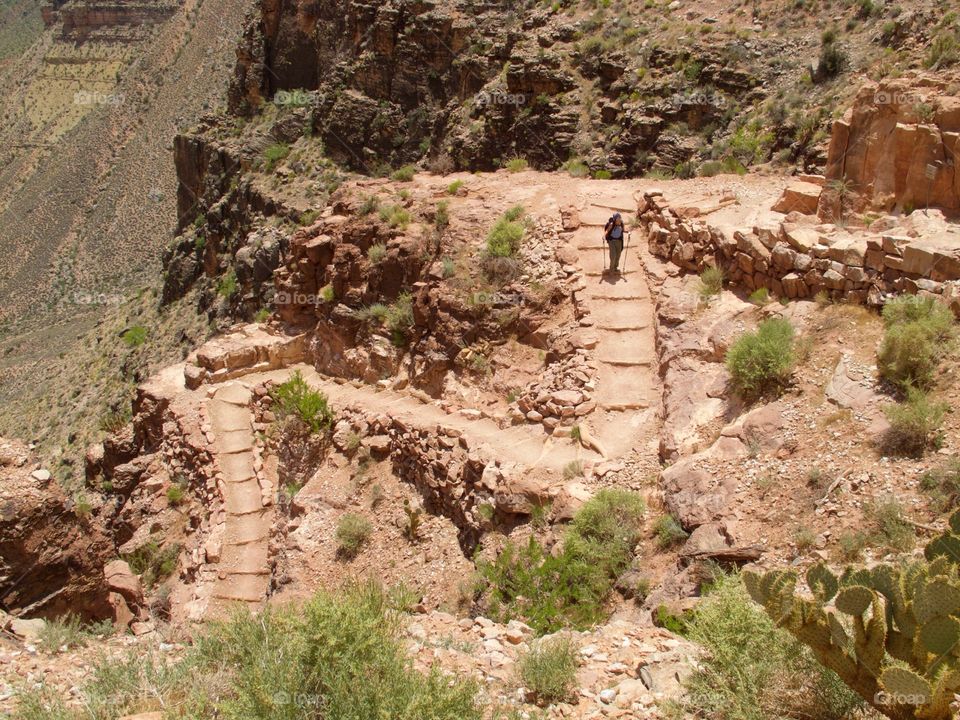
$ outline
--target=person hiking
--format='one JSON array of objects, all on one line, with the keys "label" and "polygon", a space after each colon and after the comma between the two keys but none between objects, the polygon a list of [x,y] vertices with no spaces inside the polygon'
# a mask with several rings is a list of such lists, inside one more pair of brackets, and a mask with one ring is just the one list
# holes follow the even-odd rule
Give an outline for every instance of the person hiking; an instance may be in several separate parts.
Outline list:
[{"label": "person hiking", "polygon": [[615,273],[619,273],[619,262],[624,245],[625,226],[621,215],[618,211],[608,220],[604,228],[604,238],[608,245],[610,256],[610,267],[609,272]]}]

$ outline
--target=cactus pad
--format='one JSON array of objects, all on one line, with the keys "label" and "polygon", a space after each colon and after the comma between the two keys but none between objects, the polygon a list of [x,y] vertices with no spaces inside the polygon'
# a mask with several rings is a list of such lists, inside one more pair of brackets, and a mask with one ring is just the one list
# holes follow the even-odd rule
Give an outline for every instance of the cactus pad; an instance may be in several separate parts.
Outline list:
[{"label": "cactus pad", "polygon": [[818,563],[809,569],[806,576],[807,582],[812,591],[821,602],[829,602],[836,594],[839,587],[839,582],[836,576],[822,563]]},{"label": "cactus pad", "polygon": [[910,704],[921,704],[929,701],[932,695],[932,689],[929,683],[923,677],[908,669],[900,667],[890,667],[883,672],[880,678],[880,682],[884,690],[902,701],[910,700]]},{"label": "cactus pad", "polygon": [[937,655],[944,655],[955,650],[960,642],[960,621],[952,617],[935,617],[920,628],[920,640],[928,651]]},{"label": "cactus pad", "polygon": [[873,600],[875,596],[873,591],[868,588],[861,585],[852,585],[841,590],[837,595],[835,601],[836,609],[845,614],[855,616],[862,616]]}]

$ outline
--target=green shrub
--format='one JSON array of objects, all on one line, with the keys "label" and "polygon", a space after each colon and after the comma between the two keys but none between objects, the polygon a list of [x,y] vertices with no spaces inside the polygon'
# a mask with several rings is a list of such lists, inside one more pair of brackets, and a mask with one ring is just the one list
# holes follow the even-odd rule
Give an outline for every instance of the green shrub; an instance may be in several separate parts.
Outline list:
[{"label": "green shrub", "polygon": [[381,243],[375,243],[368,248],[367,257],[370,263],[377,264],[383,260],[387,253],[387,248],[385,244]]},{"label": "green shrub", "polygon": [[[471,682],[450,677],[436,670],[424,675],[414,670],[406,656],[400,636],[401,624],[395,599],[374,585],[361,585],[334,592],[322,592],[301,608],[265,611],[257,618],[238,614],[231,623],[217,627],[199,647],[210,665],[227,673],[230,690],[218,708],[224,720],[290,720],[322,716],[342,720],[368,720],[375,717],[396,720],[481,720],[481,710],[475,701],[477,687]],[[290,698],[304,699],[295,704]]]},{"label": "green shrub", "polygon": [[289,156],[291,149],[286,143],[276,143],[267,147],[263,153],[264,167],[267,172],[271,172],[278,164]]},{"label": "green shrub", "polygon": [[338,542],[338,552],[349,559],[357,555],[361,547],[368,539],[372,531],[372,525],[367,519],[360,515],[352,513],[347,513],[341,517],[336,529],[336,538]]},{"label": "green shrub", "polygon": [[525,231],[524,226],[518,222],[511,221],[505,216],[498,220],[488,234],[486,243],[488,255],[492,257],[513,257],[518,250]]},{"label": "green shrub", "polygon": [[416,173],[416,167],[412,165],[406,165],[394,171],[391,175],[391,179],[395,181],[404,182],[412,181]]},{"label": "green shrub", "polygon": [[817,69],[819,78],[826,79],[830,79],[836,77],[850,61],[847,54],[838,44],[834,39],[826,40],[831,36],[825,36],[821,49]]},{"label": "green shrub", "polygon": [[123,331],[120,337],[125,344],[132,348],[138,347],[144,344],[147,338],[147,329],[143,326],[139,325],[135,325]]},{"label": "green shrub", "polygon": [[182,656],[142,651],[96,661],[92,678],[80,687],[78,707],[69,709],[48,690],[27,691],[20,695],[15,720],[109,720],[126,715],[160,710],[170,718],[220,718],[224,720],[309,720],[323,717],[341,720],[482,720],[484,713],[477,701],[477,686],[473,681],[433,670],[428,673],[417,672],[408,658],[402,638],[402,613],[408,605],[409,593],[384,591],[373,583],[320,592],[307,603],[267,609],[256,615],[239,609],[229,622],[207,624],[193,645]]},{"label": "green shrub", "polygon": [[905,552],[913,548],[915,541],[915,530],[905,517],[902,505],[894,497],[887,497],[865,504],[865,515],[870,525],[871,532],[868,540],[871,545],[895,552]]},{"label": "green shrub", "polygon": [[64,648],[68,649],[72,647],[86,645],[89,635],[85,631],[79,616],[69,613],[57,619],[48,619],[39,633],[37,639],[37,645],[46,652],[55,653]]},{"label": "green shrub", "polygon": [[924,388],[931,384],[940,361],[949,350],[954,333],[954,318],[949,308],[938,300],[929,297],[903,296],[884,305],[883,314],[886,331],[878,356],[878,365],[881,376],[902,388],[914,386]]},{"label": "green shrub", "polygon": [[592,175],[593,179],[600,180],[608,180],[612,178],[612,174],[610,171],[603,169],[599,169],[594,171]]},{"label": "green shrub", "polygon": [[701,298],[706,300],[721,293],[725,279],[723,270],[716,266],[709,266],[700,274],[699,293]]},{"label": "green shrub", "polygon": [[323,302],[327,303],[332,302],[335,298],[335,293],[334,289],[332,285],[328,284],[321,288],[319,292],[320,298]]},{"label": "green shrub", "polygon": [[835,674],[822,668],[807,651],[786,632],[777,628],[761,609],[752,603],[737,576],[722,578],[709,594],[697,606],[686,624],[686,637],[703,647],[704,652],[695,668],[685,681],[686,695],[677,708],[687,717],[701,717],[713,720],[771,720],[775,718],[841,718],[862,704],[858,697],[846,688]]},{"label": "green shrub", "polygon": [[761,287],[752,292],[748,298],[748,301],[753,304],[759,306],[763,306],[770,302],[770,294],[768,289],[764,287]]},{"label": "green shrub", "polygon": [[460,180],[456,180],[448,185],[446,190],[447,194],[452,195],[457,195],[459,191],[464,185],[464,181]]},{"label": "green shrub", "polygon": [[216,291],[218,295],[226,299],[232,298],[239,288],[237,276],[234,269],[230,268],[220,279],[217,284]]},{"label": "green shrub", "polygon": [[567,161],[561,168],[571,176],[577,178],[584,178],[590,176],[590,168],[582,159],[574,158]]},{"label": "green shrub", "polygon": [[170,576],[176,569],[181,547],[178,543],[172,543],[162,546],[155,539],[151,539],[135,551],[123,557],[128,563],[133,573],[140,575],[142,584],[148,589]]},{"label": "green shrub", "polygon": [[525,688],[531,693],[538,704],[546,705],[571,699],[576,685],[576,676],[578,660],[578,649],[572,639],[564,636],[541,640],[534,644],[530,651],[521,657],[518,663],[519,678]]},{"label": "green shrub", "polygon": [[745,399],[755,399],[763,395],[779,391],[788,381],[795,363],[794,330],[789,321],[779,318],[771,318],[760,323],[757,331],[743,335],[728,350],[726,362],[735,389]]},{"label": "green shrub", "polygon": [[374,195],[367,195],[361,203],[358,209],[358,213],[362,216],[366,216],[378,210],[380,206],[380,201],[378,196]]},{"label": "green shrub", "polygon": [[380,209],[379,214],[380,219],[386,223],[392,228],[406,229],[411,220],[409,212],[401,206],[395,204],[388,207]]},{"label": "green shrub", "polygon": [[583,476],[584,472],[584,467],[582,461],[578,460],[572,460],[565,465],[563,469],[563,475],[564,479],[569,480]]},{"label": "green shrub", "polygon": [[940,512],[946,512],[960,506],[960,459],[952,459],[944,465],[932,469],[922,474],[920,483],[921,488],[930,498],[934,507]]},{"label": "green shrub", "polygon": [[526,211],[524,207],[518,204],[513,206],[506,211],[503,216],[508,222],[515,222],[521,219],[525,215]]},{"label": "green shrub", "polygon": [[441,231],[447,228],[450,222],[449,207],[449,201],[442,201],[437,204],[434,219],[434,225],[436,229]]},{"label": "green shrub", "polygon": [[529,162],[524,158],[518,156],[507,161],[505,168],[512,173],[520,172],[529,169]]},{"label": "green shrub", "polygon": [[960,62],[960,42],[955,34],[948,31],[942,31],[933,40],[923,64],[928,69],[940,69]]},{"label": "green shrub", "polygon": [[184,501],[185,495],[184,489],[180,484],[174,483],[169,486],[166,493],[166,497],[169,504],[174,507],[179,506]]},{"label": "green shrub", "polygon": [[564,538],[561,551],[556,554],[547,552],[533,536],[525,545],[508,544],[493,562],[478,562],[479,575],[486,581],[491,615],[504,621],[519,616],[540,633],[551,632],[568,625],[580,628],[588,627],[604,618],[603,605],[616,578],[628,567],[640,535],[640,525],[645,508],[642,498],[634,492],[604,488],[578,511]]},{"label": "green shrub", "polygon": [[253,320],[256,323],[264,323],[271,317],[271,312],[269,308],[263,307],[258,310],[255,314]]},{"label": "green shrub", "polygon": [[384,321],[391,335],[392,342],[398,347],[406,346],[410,339],[410,335],[415,323],[413,311],[413,301],[411,293],[405,292],[400,294],[395,302],[388,307]]},{"label": "green shrub", "polygon": [[665,549],[673,547],[683,542],[688,538],[688,534],[683,528],[679,521],[672,515],[664,515],[659,518],[654,527],[658,548]]},{"label": "green shrub", "polygon": [[884,406],[884,412],[890,425],[882,441],[884,450],[889,453],[913,456],[920,456],[929,446],[938,444],[939,440],[938,432],[943,421],[947,405],[932,401],[925,392],[917,388],[908,388],[904,402]]},{"label": "green shrub", "polygon": [[327,398],[324,394],[309,387],[298,369],[288,380],[274,387],[271,392],[277,414],[282,418],[293,416],[298,417],[309,426],[312,432],[317,433],[328,430],[332,427],[334,419],[333,412],[329,407]]}]

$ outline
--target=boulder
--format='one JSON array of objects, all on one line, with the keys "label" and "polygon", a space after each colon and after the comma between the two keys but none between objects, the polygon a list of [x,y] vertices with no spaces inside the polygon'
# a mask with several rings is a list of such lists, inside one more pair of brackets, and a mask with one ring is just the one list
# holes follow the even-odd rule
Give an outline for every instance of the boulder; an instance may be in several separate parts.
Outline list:
[{"label": "boulder", "polygon": [[816,214],[823,186],[816,184],[799,180],[788,183],[781,196],[772,208],[774,211],[783,213],[798,212],[805,215],[812,215]]},{"label": "boulder", "polygon": [[723,518],[727,513],[738,483],[731,477],[717,478],[704,470],[697,467],[697,455],[683,460],[661,472],[661,486],[668,512],[674,515],[685,529],[692,530],[706,523]]}]

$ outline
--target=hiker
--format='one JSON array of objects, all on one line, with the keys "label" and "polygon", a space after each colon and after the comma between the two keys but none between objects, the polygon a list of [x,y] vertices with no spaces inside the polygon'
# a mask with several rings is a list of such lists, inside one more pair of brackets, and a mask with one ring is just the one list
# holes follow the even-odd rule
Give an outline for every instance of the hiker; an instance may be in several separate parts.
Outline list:
[{"label": "hiker", "polygon": [[604,238],[608,245],[610,256],[610,267],[609,272],[615,273],[619,273],[619,261],[624,246],[625,226],[621,215],[618,211],[608,220],[604,228]]}]

